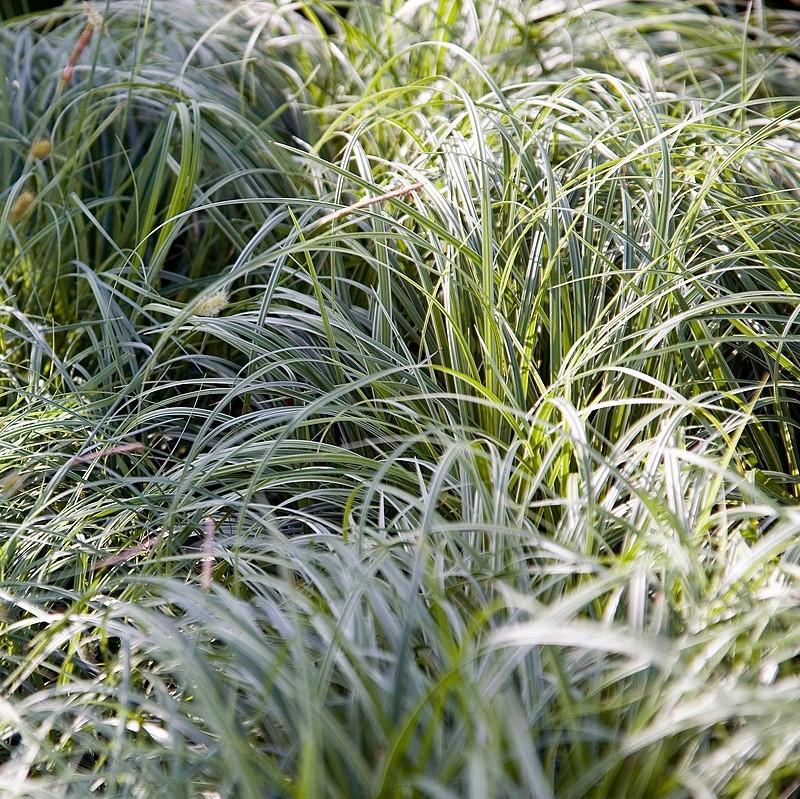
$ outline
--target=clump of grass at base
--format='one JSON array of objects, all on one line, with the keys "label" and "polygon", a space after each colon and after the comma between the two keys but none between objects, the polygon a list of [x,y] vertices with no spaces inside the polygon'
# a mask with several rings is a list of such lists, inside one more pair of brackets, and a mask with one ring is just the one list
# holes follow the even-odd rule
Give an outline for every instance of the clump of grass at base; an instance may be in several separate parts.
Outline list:
[{"label": "clump of grass at base", "polygon": [[[678,4],[612,4],[594,12],[570,3],[545,15],[538,4],[358,5],[327,34],[290,6],[180,2],[165,13],[114,3],[50,119],[5,100],[8,200],[35,189],[36,205],[3,233],[2,371],[0,569],[3,703],[0,707],[0,782],[11,796],[340,797],[789,797],[800,778],[796,702],[798,514],[796,270],[799,171],[792,97],[778,92],[797,71],[783,16],[749,23],[722,21],[713,47],[707,13]],[[77,10],[9,25],[0,33],[0,57],[15,68],[43,114],[85,20]],[[46,131],[54,145],[46,160],[30,159],[30,143]],[[261,91],[269,75],[284,100]],[[77,121],[90,122],[82,151]]]}]

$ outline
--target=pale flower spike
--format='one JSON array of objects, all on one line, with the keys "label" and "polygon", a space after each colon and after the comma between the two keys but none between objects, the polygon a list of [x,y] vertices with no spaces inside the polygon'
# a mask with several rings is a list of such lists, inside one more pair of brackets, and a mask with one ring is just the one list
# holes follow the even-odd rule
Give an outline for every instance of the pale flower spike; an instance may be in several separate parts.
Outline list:
[{"label": "pale flower spike", "polygon": [[195,316],[216,317],[227,308],[229,301],[228,294],[224,290],[220,290],[199,300],[195,308]]}]

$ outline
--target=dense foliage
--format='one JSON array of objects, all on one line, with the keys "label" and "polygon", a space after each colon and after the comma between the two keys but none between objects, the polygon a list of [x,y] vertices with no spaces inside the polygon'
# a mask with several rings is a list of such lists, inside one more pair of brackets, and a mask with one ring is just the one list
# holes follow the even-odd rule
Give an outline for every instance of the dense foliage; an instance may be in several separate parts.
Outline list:
[{"label": "dense foliage", "polygon": [[800,452],[797,423],[800,398],[800,160],[798,12],[722,15],[711,3],[495,0],[355,3],[347,13],[299,3],[214,0],[116,0],[26,16],[0,26],[0,461],[0,796],[11,797],[475,797],[792,797],[800,788]]}]

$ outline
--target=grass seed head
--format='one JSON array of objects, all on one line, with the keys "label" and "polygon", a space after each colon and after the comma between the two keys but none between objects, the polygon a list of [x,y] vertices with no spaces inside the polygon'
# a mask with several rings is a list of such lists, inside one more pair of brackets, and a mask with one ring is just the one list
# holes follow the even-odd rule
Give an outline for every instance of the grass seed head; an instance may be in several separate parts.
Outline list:
[{"label": "grass seed head", "polygon": [[92,4],[88,2],[84,2],[83,9],[88,22],[94,29],[101,29],[103,22],[103,16],[96,10]]},{"label": "grass seed head", "polygon": [[37,160],[42,160],[48,157],[52,151],[52,143],[50,139],[46,137],[41,137],[43,138],[36,139],[31,146],[30,151],[31,157]]},{"label": "grass seed head", "polygon": [[25,217],[29,210],[35,199],[35,194],[31,191],[28,190],[21,192],[12,205],[9,217],[11,223],[16,224]]},{"label": "grass seed head", "polygon": [[216,317],[229,305],[229,299],[226,291],[221,290],[201,299],[196,305],[195,312],[196,316]]}]

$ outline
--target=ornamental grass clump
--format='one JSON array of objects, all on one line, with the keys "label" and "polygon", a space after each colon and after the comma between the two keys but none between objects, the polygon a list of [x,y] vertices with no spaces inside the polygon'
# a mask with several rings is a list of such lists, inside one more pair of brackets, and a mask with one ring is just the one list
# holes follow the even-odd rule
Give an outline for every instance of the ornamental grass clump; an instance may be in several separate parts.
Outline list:
[{"label": "ornamental grass clump", "polygon": [[[192,797],[790,797],[800,785],[798,428],[798,157],[796,12],[760,12],[745,19],[682,3],[358,3],[323,27],[312,5],[188,0],[149,4],[111,2],[66,85],[58,86],[87,18],[74,6],[0,26],[0,61],[21,94],[0,94],[0,158],[8,178],[0,308],[0,786],[11,797],[159,796]],[[36,197],[36,225],[10,218],[24,186]],[[29,146],[46,129],[59,156],[39,164]]]}]

